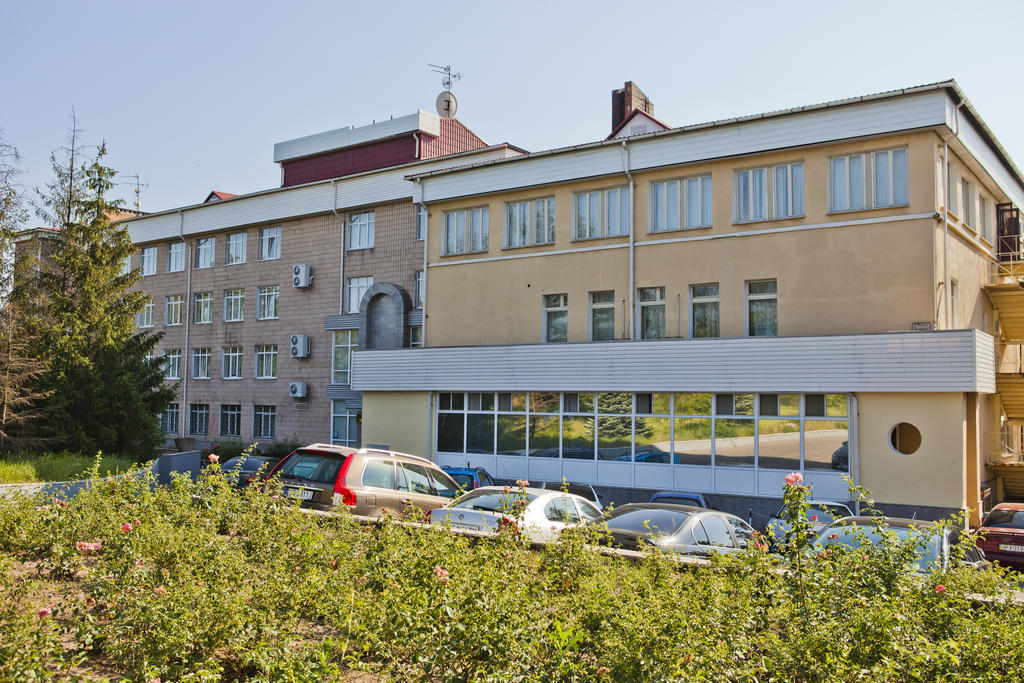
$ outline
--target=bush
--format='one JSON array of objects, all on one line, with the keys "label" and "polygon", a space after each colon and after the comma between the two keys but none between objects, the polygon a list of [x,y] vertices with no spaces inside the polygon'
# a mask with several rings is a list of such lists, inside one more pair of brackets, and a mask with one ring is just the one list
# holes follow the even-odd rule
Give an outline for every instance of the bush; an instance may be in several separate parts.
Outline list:
[{"label": "bush", "polygon": [[271,457],[282,458],[299,448],[308,444],[293,437],[292,438],[281,440],[276,440],[268,444],[259,444],[259,452],[263,455]]}]

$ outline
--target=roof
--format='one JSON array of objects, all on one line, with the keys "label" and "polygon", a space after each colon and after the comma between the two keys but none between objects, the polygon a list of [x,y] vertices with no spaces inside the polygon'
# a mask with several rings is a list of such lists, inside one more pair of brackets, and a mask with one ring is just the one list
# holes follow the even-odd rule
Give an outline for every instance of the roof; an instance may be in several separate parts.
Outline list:
[{"label": "roof", "polygon": [[208,194],[203,203],[222,200],[237,197],[240,195],[236,194],[219,191],[213,190]]},{"label": "roof", "polygon": [[666,130],[671,129],[671,126],[663,122],[652,115],[638,108],[634,108],[632,112],[629,114],[616,126],[605,140],[609,140],[615,137],[628,124],[639,115],[644,117],[659,125]]}]

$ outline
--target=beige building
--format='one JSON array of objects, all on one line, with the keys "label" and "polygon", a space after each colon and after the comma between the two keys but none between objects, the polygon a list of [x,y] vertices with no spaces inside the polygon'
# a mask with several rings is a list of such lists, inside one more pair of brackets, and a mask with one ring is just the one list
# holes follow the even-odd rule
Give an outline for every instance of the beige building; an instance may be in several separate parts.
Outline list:
[{"label": "beige building", "polygon": [[726,509],[768,511],[789,471],[801,471],[819,499],[849,500],[845,476],[866,487],[891,511],[934,516],[961,509],[977,514],[981,487],[993,480],[988,464],[1016,455],[1024,402],[1014,399],[1021,379],[997,371],[1019,361],[1024,334],[1024,290],[1017,283],[1024,177],[953,81],[861,98],[680,128],[669,128],[653,117],[653,105],[631,84],[613,94],[613,134],[605,141],[454,168],[411,172],[415,200],[427,214],[423,350],[354,354],[354,386],[364,392],[364,440],[430,456],[443,464],[484,466],[497,477],[588,481],[616,491],[621,500],[663,489],[702,491]]}]

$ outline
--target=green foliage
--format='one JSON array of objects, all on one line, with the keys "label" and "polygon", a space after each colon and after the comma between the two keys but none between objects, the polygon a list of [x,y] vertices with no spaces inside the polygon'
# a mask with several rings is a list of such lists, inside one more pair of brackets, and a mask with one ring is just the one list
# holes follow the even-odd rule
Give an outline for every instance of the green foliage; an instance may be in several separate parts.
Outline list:
[{"label": "green foliage", "polygon": [[[67,452],[55,453],[44,453],[20,452],[4,454],[0,459],[0,484],[17,483],[72,481],[83,479],[95,462],[95,458]],[[100,461],[98,476],[124,473],[139,467],[133,459],[104,456]]]},{"label": "green foliage", "polygon": [[294,437],[286,439],[276,440],[268,444],[259,444],[259,454],[272,457],[282,458],[297,449],[307,444]]},{"label": "green foliage", "polygon": [[[805,530],[799,527],[782,558],[754,546],[745,554],[714,557],[707,567],[685,568],[653,549],[635,561],[594,552],[601,529],[565,534],[559,542],[537,552],[508,526],[494,539],[471,540],[439,528],[402,525],[389,518],[376,527],[363,526],[344,513],[333,517],[303,513],[275,487],[235,490],[216,464],[195,482],[180,478],[172,486],[152,488],[145,478],[104,481],[67,502],[0,497],[0,649],[0,666],[10,666],[8,653],[18,649],[18,669],[0,669],[0,678],[54,677],[74,659],[85,678],[103,675],[134,680],[332,680],[356,668],[400,680],[482,681],[487,680],[1021,680],[1024,669],[1024,608],[1012,599],[1017,583],[998,569],[981,572],[958,567],[917,578],[889,555],[913,551],[901,545],[825,555],[807,552]],[[45,601],[60,618],[41,623],[36,611]],[[786,494],[797,509],[806,496],[796,489]],[[76,543],[100,544],[97,550],[76,549]],[[46,593],[55,581],[64,589]]]}]

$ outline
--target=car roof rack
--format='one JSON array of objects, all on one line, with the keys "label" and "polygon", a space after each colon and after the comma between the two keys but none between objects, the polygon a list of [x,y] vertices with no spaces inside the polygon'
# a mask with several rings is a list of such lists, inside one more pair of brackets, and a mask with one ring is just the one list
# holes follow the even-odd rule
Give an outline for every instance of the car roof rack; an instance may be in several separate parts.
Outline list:
[{"label": "car roof rack", "polygon": [[371,454],[376,454],[392,456],[400,456],[420,460],[428,463],[435,464],[427,458],[421,456],[395,451],[376,448],[369,448],[365,447],[358,450],[357,452],[364,455]]}]

